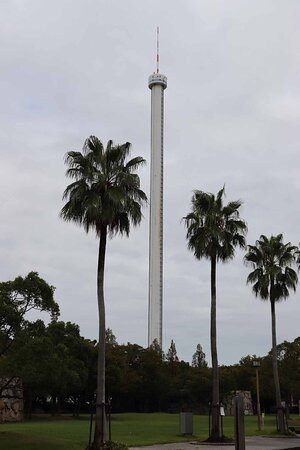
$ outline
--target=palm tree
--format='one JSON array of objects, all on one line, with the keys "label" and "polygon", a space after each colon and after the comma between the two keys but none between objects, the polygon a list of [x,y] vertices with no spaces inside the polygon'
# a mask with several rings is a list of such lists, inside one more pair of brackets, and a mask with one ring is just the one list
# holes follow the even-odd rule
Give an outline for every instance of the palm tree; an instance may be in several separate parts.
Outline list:
[{"label": "palm tree", "polygon": [[105,148],[100,140],[94,136],[90,136],[84,143],[83,152],[71,151],[66,154],[65,161],[68,166],[66,173],[68,177],[73,178],[74,182],[68,185],[64,192],[63,197],[67,201],[59,215],[66,221],[72,221],[84,228],[86,232],[93,230],[99,239],[97,282],[97,289],[99,324],[99,337],[97,367],[96,423],[94,436],[93,449],[98,450],[100,446],[106,439],[105,412],[105,314],[104,291],[104,273],[107,237],[119,233],[129,235],[131,224],[135,226],[141,222],[142,215],[141,208],[147,201],[146,195],[140,188],[140,180],[135,171],[146,162],[141,156],[128,160],[130,149],[130,144],[116,145],[110,140]]},{"label": "palm tree", "polygon": [[216,312],[216,267],[218,261],[224,262],[233,258],[235,253],[236,246],[245,248],[245,236],[247,232],[247,227],[245,223],[239,216],[239,212],[242,202],[238,200],[230,202],[226,205],[223,205],[223,198],[225,191],[224,186],[217,194],[207,193],[198,190],[194,191],[192,199],[192,211],[184,218],[187,229],[187,234],[188,248],[194,252],[194,256],[198,259],[206,258],[210,260],[211,268],[211,325],[210,329],[211,343],[212,372],[213,376],[212,403],[212,417],[211,440],[217,440],[221,438],[220,415],[219,379],[217,351]]},{"label": "palm tree", "polygon": [[279,377],[278,372],[276,334],[276,324],[275,303],[283,299],[286,299],[289,295],[289,289],[296,290],[298,278],[296,273],[291,267],[295,262],[297,250],[297,246],[292,246],[290,242],[284,244],[282,240],[283,236],[280,234],[276,236],[272,236],[268,239],[265,235],[261,235],[254,245],[248,245],[248,251],[245,256],[245,262],[251,266],[253,270],[248,276],[247,283],[251,283],[254,293],[263,300],[269,300],[271,305],[272,339],[272,354],[273,372],[275,388],[278,423],[279,432],[286,433],[286,424],[284,418],[284,412],[282,407]]}]

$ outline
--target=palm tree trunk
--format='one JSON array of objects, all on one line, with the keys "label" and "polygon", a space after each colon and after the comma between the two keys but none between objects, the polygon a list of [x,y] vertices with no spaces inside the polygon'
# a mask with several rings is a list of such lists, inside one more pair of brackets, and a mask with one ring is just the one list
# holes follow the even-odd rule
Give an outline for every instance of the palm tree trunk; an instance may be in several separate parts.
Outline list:
[{"label": "palm tree trunk", "polygon": [[276,332],[276,322],[275,305],[275,301],[271,299],[271,310],[272,332],[272,353],[273,373],[275,388],[276,402],[277,416],[278,424],[278,428],[281,433],[286,433],[286,428],[285,421],[283,409],[281,401],[281,397],[279,377],[278,370],[277,355]]},{"label": "palm tree trunk", "polygon": [[105,314],[104,291],[104,276],[105,258],[107,235],[107,226],[101,228],[100,235],[98,259],[97,284],[98,309],[99,319],[99,341],[98,346],[97,369],[97,385],[96,408],[96,420],[93,447],[95,450],[99,449],[101,444],[107,439],[106,427],[105,404]]},{"label": "palm tree trunk", "polygon": [[214,255],[211,259],[211,331],[211,348],[212,370],[213,383],[212,396],[212,419],[211,438],[215,439],[219,439],[221,436],[220,422],[219,393],[219,374],[218,369],[217,346],[217,341],[216,318],[216,258]]}]

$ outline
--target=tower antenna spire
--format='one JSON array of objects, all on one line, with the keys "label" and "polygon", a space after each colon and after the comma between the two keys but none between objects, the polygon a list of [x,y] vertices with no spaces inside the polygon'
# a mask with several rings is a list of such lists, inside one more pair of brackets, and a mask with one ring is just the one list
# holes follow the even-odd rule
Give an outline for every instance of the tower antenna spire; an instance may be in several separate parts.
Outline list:
[{"label": "tower antenna spire", "polygon": [[159,73],[159,27],[157,27],[157,73]]}]

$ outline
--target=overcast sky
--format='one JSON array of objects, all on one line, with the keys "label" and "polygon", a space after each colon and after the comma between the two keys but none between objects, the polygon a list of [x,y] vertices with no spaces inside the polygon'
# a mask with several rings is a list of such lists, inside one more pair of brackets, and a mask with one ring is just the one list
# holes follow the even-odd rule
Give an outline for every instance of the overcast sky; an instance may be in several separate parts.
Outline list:
[{"label": "overcast sky", "polygon": [[[165,95],[164,325],[163,330],[164,350],[169,347],[171,338],[175,341],[179,357],[189,361],[199,342],[209,358],[210,268],[208,261],[198,262],[186,248],[185,229],[180,220],[188,212],[193,189],[215,192],[226,183],[227,200],[241,199],[245,202],[241,213],[249,225],[248,243],[253,243],[262,234],[284,233],[284,239],[297,245],[300,240],[299,218],[300,162],[299,152],[300,88],[299,78],[300,60],[300,2],[296,0],[118,0],[2,0],[0,7],[1,88],[0,171],[0,279],[4,281],[34,270],[56,287],[56,299],[60,306],[62,320],[79,323],[83,336],[97,338],[96,274],[97,240],[82,229],[58,219],[62,193],[67,183],[63,155],[70,150],[81,150],[85,138],[92,134],[104,141],[112,139],[117,143],[132,142],[132,156],[142,155],[149,163],[141,172],[142,187],[149,194],[150,152],[150,91],[147,86],[147,77],[155,70],[156,26],[160,26],[161,48],[161,70],[169,78]],[[143,224],[127,238],[114,238],[108,246],[105,290],[106,297],[107,325],[112,328],[120,343],[132,342],[147,346],[148,263],[148,225],[149,209],[145,209]],[[270,306],[253,296],[246,280],[249,269],[243,266],[242,253],[238,252],[233,262],[218,266],[217,295],[219,363],[234,363],[247,354],[265,355],[271,346]],[[300,301],[300,291],[278,306],[278,342],[299,337]]]}]

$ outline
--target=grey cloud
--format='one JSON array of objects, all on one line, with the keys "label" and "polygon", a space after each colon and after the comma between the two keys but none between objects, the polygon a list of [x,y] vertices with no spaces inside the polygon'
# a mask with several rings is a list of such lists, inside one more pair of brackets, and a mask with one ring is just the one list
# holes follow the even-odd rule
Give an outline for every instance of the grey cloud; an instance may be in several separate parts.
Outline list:
[{"label": "grey cloud", "polygon": [[[35,269],[57,288],[56,295],[61,307],[62,319],[79,323],[83,335],[97,338],[96,277],[97,240],[72,224],[63,223],[58,217],[63,189],[68,181],[64,177],[63,155],[70,149],[80,149],[86,137],[96,133],[104,142],[112,137],[116,142],[131,141],[133,153],[143,155],[149,163],[141,172],[142,186],[149,193],[150,99],[147,77],[155,69],[155,27],[161,26],[161,70],[167,74],[165,157],[165,249],[164,348],[174,339],[180,356],[189,360],[199,341],[209,356],[209,262],[197,262],[186,246],[184,225],[179,221],[189,210],[192,190],[196,188],[214,192],[226,183],[227,199],[244,199],[243,215],[249,224],[248,241],[252,243],[259,235],[283,232],[288,240],[299,242],[299,93],[299,23],[300,7],[297,1],[251,0],[151,1],[57,0],[50,2],[12,0],[2,2],[0,8],[1,71],[0,142],[0,197],[2,216],[0,223],[1,280]],[[117,237],[109,243],[106,279],[107,321],[121,342],[131,341],[147,345],[148,209],[144,221],[139,230],[133,230],[129,239]],[[270,349],[269,306],[254,297],[245,281],[248,269],[242,263],[242,253],[238,252],[235,260],[218,268],[218,311],[220,363],[234,362],[247,353],[263,354]],[[299,334],[298,319],[300,310],[299,293],[278,306],[278,340],[293,339]]]}]

